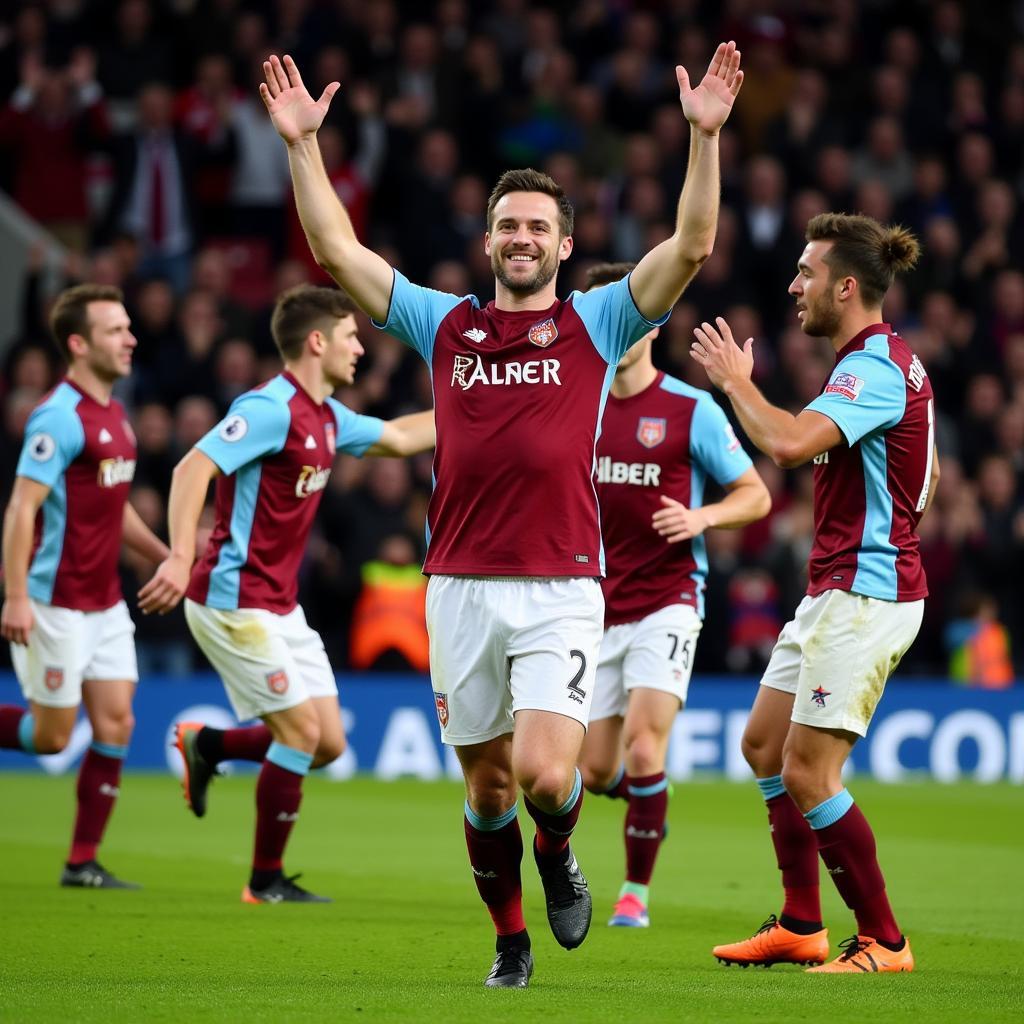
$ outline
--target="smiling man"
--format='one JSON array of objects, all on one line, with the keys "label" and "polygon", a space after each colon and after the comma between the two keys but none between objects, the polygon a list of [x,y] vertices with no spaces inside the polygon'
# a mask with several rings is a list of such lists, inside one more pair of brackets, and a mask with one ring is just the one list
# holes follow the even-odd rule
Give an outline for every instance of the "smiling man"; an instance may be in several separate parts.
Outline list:
[{"label": "smiling man", "polygon": [[122,541],[154,564],[167,554],[167,547],[146,527],[127,499],[136,464],[136,441],[122,405],[111,397],[115,383],[130,374],[136,342],[119,288],[86,284],[59,294],[51,313],[51,330],[69,366],[64,379],[36,408],[29,419],[3,532],[4,599],[0,631],[11,644],[13,666],[29,707],[0,706],[0,747],[35,754],[53,754],[66,748],[83,702],[92,728],[92,743],[80,765],[77,788],[77,812],[69,857],[61,878],[62,886],[113,889],[138,888],[117,878],[96,862],[97,851],[119,794],[121,770],[133,729],[132,701],[137,679],[133,625],[122,597],[117,565]]},{"label": "smiling man", "polygon": [[[284,372],[234,401],[226,416],[180,462],[174,472],[168,510],[171,553],[139,595],[142,611],[165,613],[186,596],[185,617],[198,644],[221,677],[239,721],[260,717],[262,724],[223,731],[188,722],[177,726],[177,746],[185,762],[185,798],[196,817],[206,814],[206,790],[219,762],[234,759],[262,762],[256,793],[257,818],[252,870],[241,897],[246,903],[327,902],[283,875],[283,853],[300,808],[302,780],[310,768],[330,763],[343,752],[345,742],[335,680],[319,635],[309,627],[297,598],[299,570],[313,521],[337,451],[357,455],[411,455],[431,448],[435,439],[431,410],[387,421],[353,413],[330,396],[339,386],[353,383],[356,364],[362,352],[351,299],[335,289],[300,286],[281,295],[272,314],[271,330],[284,362]],[[197,528],[210,481],[216,477],[216,522],[204,555],[193,570]]]},{"label": "smiling man", "polygon": [[603,624],[603,555],[593,473],[600,419],[618,360],[631,345],[661,323],[711,250],[719,213],[718,133],[743,82],[736,45],[722,43],[700,85],[693,89],[682,66],[676,69],[683,112],[691,126],[690,158],[673,236],[650,251],[626,280],[559,302],[555,289],[558,267],[572,254],[573,209],[556,181],[532,169],[509,171],[500,177],[489,198],[484,246],[495,274],[495,301],[482,308],[474,296],[454,296],[416,286],[361,244],[326,174],[315,135],[340,84],[331,82],[317,102],[308,94],[291,57],[265,61],[261,95],[288,152],[297,206],[314,257],[379,325],[416,350],[429,366],[433,381],[438,439],[434,465],[436,484],[428,510],[427,611],[433,684],[443,739],[457,750],[466,782],[465,833],[474,880],[497,929],[497,953],[487,987],[526,987],[534,967],[523,913],[520,870],[523,846],[516,813],[519,788],[536,826],[533,850],[545,892],[549,924],[558,942],[569,950],[582,944],[592,919],[590,893],[569,844],[584,794],[577,762],[588,719]]}]

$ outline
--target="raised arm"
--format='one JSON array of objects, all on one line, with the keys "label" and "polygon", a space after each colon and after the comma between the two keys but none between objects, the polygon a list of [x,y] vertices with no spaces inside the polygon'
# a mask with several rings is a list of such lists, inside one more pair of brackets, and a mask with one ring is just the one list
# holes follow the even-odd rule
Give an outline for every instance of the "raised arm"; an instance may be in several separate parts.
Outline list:
[{"label": "raised arm", "polygon": [[4,517],[2,549],[4,576],[4,600],[0,621],[0,636],[13,643],[26,646],[34,620],[27,589],[27,579],[33,544],[35,521],[39,509],[51,489],[48,485],[26,477],[18,476]]},{"label": "raised arm", "polygon": [[196,556],[196,535],[209,484],[219,471],[215,463],[199,449],[193,447],[175,467],[168,505],[168,526],[170,541],[170,554],[160,565],[153,576],[139,592],[139,607],[146,614],[155,612],[164,614],[174,608],[182,598],[188,586],[192,566]]},{"label": "raised arm", "polygon": [[260,93],[276,129],[286,144],[297,210],[314,258],[352,297],[364,312],[381,323],[387,319],[393,280],[393,269],[380,257],[359,242],[347,213],[330,182],[323,164],[316,134],[340,85],[337,81],[328,84],[319,100],[314,101],[303,84],[296,63],[286,54],[282,60],[273,54],[263,65],[266,82],[260,84]]},{"label": "raised arm", "polygon": [[380,440],[368,448],[365,454],[372,456],[408,456],[432,449],[435,445],[434,410],[407,415],[384,422]]},{"label": "raised arm", "polygon": [[630,283],[633,298],[640,312],[649,320],[656,321],[669,311],[712,251],[718,220],[720,184],[718,134],[729,115],[743,80],[743,73],[740,69],[740,53],[732,41],[719,45],[706,74],[697,88],[691,90],[687,73],[681,65],[676,68],[682,109],[690,124],[691,136],[687,174],[678,204],[674,234],[647,254],[631,274]]}]

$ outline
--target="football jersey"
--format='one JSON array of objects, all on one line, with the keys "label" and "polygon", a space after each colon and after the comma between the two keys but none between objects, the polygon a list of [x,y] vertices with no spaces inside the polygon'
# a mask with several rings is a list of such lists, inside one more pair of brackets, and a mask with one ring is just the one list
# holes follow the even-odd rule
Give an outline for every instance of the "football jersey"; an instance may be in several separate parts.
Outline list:
[{"label": "football jersey", "polygon": [[136,441],[122,405],[116,399],[103,406],[66,378],[37,406],[28,419],[16,473],[50,487],[36,518],[33,552],[28,573],[28,594],[38,602],[81,611],[95,611],[110,608],[122,599],[118,569],[124,509],[136,465]]},{"label": "football jersey", "polygon": [[631,345],[658,324],[646,320],[635,307],[627,280],[555,302],[545,310],[502,311],[492,302],[482,309],[475,296],[458,297],[414,285],[396,270],[387,321],[375,324],[413,347],[427,361],[432,377],[437,438],[434,460],[434,487],[427,513],[427,556],[424,569],[428,574],[524,576],[602,576],[603,554],[593,473],[596,440],[616,362]]},{"label": "football jersey", "polygon": [[312,524],[337,450],[359,456],[380,439],[384,424],[378,419],[356,414],[332,398],[319,405],[287,371],[235,400],[224,419],[195,445],[212,460],[223,473],[216,481],[214,528],[205,553],[193,570],[187,595],[193,601],[218,609],[259,608],[284,615],[296,606],[299,570]]},{"label": "football jersey", "polygon": [[835,367],[823,386],[821,394],[806,407],[829,417],[838,427],[847,441],[814,459],[814,539],[809,568],[809,594],[813,596],[830,589],[842,589],[870,597],[894,601],[913,601],[927,596],[916,528],[928,499],[934,446],[935,413],[931,384],[919,359],[887,324],[875,324],[862,331],[837,353]]},{"label": "football jersey", "polygon": [[704,536],[669,544],[652,527],[652,515],[661,508],[660,495],[670,497],[691,508],[701,507],[707,476],[722,485],[731,484],[752,465],[725,415],[709,393],[660,373],[645,390],[623,399],[610,394],[604,414],[598,447],[597,482],[608,574],[603,583],[606,605],[606,627],[637,621],[671,604],[691,604],[703,618],[703,595],[708,566]]}]

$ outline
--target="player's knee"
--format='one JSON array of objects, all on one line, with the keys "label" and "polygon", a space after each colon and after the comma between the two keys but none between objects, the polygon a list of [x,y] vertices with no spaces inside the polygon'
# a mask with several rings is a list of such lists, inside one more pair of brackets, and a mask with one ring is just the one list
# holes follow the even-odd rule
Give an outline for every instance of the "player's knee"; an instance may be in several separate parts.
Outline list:
[{"label": "player's knee", "polygon": [[504,814],[516,803],[517,793],[514,781],[510,777],[503,779],[493,777],[487,780],[478,780],[468,786],[467,799],[473,811],[484,818],[496,818]]},{"label": "player's knee", "polygon": [[626,738],[626,763],[627,773],[632,777],[648,776],[664,770],[664,758],[663,747],[656,734],[652,731],[642,731]]},{"label": "player's knee", "polygon": [[579,767],[584,787],[590,792],[600,794],[605,793],[614,781],[618,771],[618,766],[594,763],[580,762]]},{"label": "player's knee", "polygon": [[818,773],[813,767],[797,757],[787,756],[783,765],[781,774],[783,784],[792,798],[799,804],[814,790],[817,780]]},{"label": "player's knee", "polygon": [[33,737],[34,752],[38,754],[55,754],[63,752],[70,741],[71,729],[66,729],[59,727],[49,727],[44,729],[37,729]]},{"label": "player's knee", "polygon": [[135,718],[130,707],[125,710],[106,715],[101,723],[94,723],[94,737],[101,742],[121,746],[127,746],[131,739],[135,724]]},{"label": "player's knee", "polygon": [[568,797],[573,785],[573,774],[565,772],[559,765],[539,765],[519,778],[520,784],[533,803],[543,808],[560,806]]},{"label": "player's knee", "polygon": [[757,776],[761,777],[767,774],[774,774],[778,772],[778,754],[764,735],[748,730],[743,733],[741,741],[741,751],[746,761]]},{"label": "player's knee", "polygon": [[344,736],[328,736],[321,734],[316,750],[313,767],[318,768],[331,763],[343,754],[346,748],[346,742]]}]

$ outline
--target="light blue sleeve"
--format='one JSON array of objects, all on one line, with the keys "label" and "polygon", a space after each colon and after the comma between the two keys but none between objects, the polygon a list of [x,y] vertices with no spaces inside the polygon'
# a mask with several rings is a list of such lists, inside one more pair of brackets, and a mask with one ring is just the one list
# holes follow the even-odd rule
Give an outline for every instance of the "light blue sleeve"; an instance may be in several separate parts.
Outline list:
[{"label": "light blue sleeve", "polygon": [[569,299],[583,322],[596,349],[609,364],[615,365],[633,344],[653,329],[664,324],[670,316],[671,310],[656,322],[649,321],[638,310],[631,294],[628,276],[612,284],[592,289],[585,293],[573,292]]},{"label": "light blue sleeve", "polygon": [[451,311],[462,302],[467,300],[478,306],[475,296],[460,297],[413,284],[398,270],[394,270],[394,279],[387,319],[383,323],[370,319],[374,327],[388,332],[407,344],[420,354],[427,363],[431,363],[436,334],[440,324]]},{"label": "light blue sleeve", "polygon": [[82,423],[72,406],[47,403],[34,410],[27,421],[24,440],[15,474],[54,488],[71,463],[83,450],[85,439]]},{"label": "light blue sleeve", "polygon": [[698,400],[692,417],[690,435],[690,449],[692,458],[721,486],[732,483],[752,466],[752,461],[743,448],[724,412],[711,397],[707,396]]},{"label": "light blue sleeve", "polygon": [[836,365],[822,394],[812,401],[806,408],[827,416],[838,426],[850,446],[875,430],[888,428],[899,422],[905,412],[906,402],[906,381],[899,367],[882,352],[867,349],[850,353]]},{"label": "light blue sleeve", "polygon": [[210,458],[226,476],[247,464],[280,451],[286,442],[291,420],[291,413],[288,404],[261,391],[254,391],[241,396],[233,402],[226,416],[197,443],[196,447]]},{"label": "light blue sleeve", "polygon": [[383,431],[384,424],[381,419],[355,413],[336,400],[328,398],[328,404],[334,413],[337,426],[337,437],[336,444],[337,450],[360,457],[365,453],[368,448],[379,441]]}]

